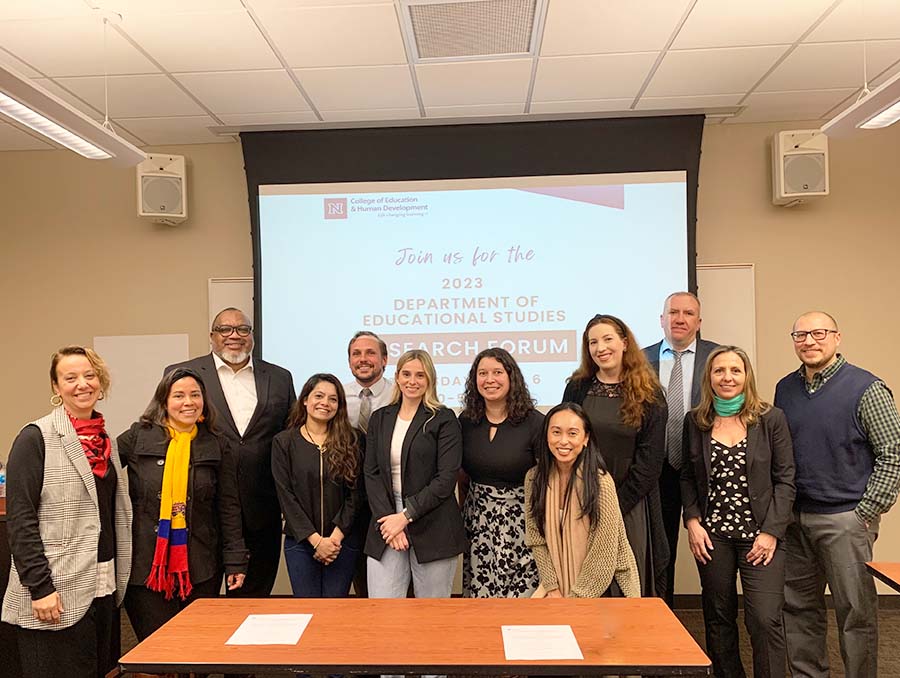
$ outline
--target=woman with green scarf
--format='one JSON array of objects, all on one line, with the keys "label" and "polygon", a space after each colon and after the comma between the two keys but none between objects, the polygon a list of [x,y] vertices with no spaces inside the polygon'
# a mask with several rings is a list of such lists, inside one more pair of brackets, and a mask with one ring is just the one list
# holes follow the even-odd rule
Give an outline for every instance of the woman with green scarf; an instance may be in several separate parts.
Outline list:
[{"label": "woman with green scarf", "polygon": [[196,598],[218,596],[224,570],[229,591],[242,586],[249,559],[243,541],[235,455],[226,439],[215,434],[215,412],[210,406],[204,383],[198,374],[186,368],[176,368],[163,377],[141,419],[117,439],[119,452],[128,471],[129,489],[134,509],[131,576],[125,597],[125,607],[138,639],[143,640]]},{"label": "woman with green scarf", "polygon": [[750,634],[755,678],[785,676],[786,651],[782,621],[786,553],[779,543],[792,519],[795,493],[793,451],[789,429],[783,412],[760,400],[750,360],[744,350],[734,346],[720,346],[713,350],[706,361],[700,404],[685,417],[683,448],[685,455],[681,481],[685,525],[688,531],[690,548],[699,566],[707,647],[716,677],[723,678],[743,677],[737,624],[738,600],[735,578],[739,572],[744,595],[745,625]]}]

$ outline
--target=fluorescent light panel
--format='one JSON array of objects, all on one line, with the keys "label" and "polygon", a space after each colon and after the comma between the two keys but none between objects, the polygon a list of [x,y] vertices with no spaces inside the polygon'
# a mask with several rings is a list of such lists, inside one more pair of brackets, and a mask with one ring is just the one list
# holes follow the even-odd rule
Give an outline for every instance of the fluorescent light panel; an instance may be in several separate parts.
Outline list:
[{"label": "fluorescent light panel", "polygon": [[125,167],[135,166],[146,158],[146,154],[136,147],[16,71],[0,63],[0,113],[33,130],[54,142],[90,159],[108,160],[113,164]]},{"label": "fluorescent light panel", "polygon": [[820,130],[830,137],[848,136],[860,128],[869,129],[885,127],[900,120],[900,72],[824,124]]}]

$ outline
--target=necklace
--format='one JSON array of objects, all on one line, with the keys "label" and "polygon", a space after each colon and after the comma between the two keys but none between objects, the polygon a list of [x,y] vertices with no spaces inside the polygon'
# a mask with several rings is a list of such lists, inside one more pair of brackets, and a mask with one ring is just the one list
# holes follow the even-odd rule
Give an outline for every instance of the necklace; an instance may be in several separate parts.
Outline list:
[{"label": "necklace", "polygon": [[325,453],[327,449],[327,433],[326,438],[321,444],[315,440],[308,427],[304,424],[308,438],[317,448],[321,453]]}]

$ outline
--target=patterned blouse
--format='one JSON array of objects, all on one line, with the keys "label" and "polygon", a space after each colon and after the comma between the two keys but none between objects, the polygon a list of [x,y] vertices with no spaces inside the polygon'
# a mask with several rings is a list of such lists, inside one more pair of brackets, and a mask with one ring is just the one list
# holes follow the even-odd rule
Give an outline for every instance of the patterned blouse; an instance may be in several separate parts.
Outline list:
[{"label": "patterned blouse", "polygon": [[745,438],[732,446],[727,446],[711,438],[711,475],[709,487],[709,498],[706,525],[709,530],[718,536],[735,539],[753,539],[761,532],[751,512],[746,466],[747,439]]}]

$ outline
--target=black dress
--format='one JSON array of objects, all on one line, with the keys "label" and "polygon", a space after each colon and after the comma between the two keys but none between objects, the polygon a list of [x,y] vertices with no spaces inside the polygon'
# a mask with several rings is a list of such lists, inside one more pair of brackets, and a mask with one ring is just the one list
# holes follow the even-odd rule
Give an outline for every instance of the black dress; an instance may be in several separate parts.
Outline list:
[{"label": "black dress", "polygon": [[667,412],[664,398],[660,392],[655,402],[645,406],[640,428],[636,428],[626,425],[621,418],[622,390],[621,384],[604,384],[593,378],[579,382],[569,382],[562,400],[581,404],[587,413],[604,461],[615,482],[626,531],[638,566],[643,596],[665,596],[665,570],[670,557],[661,512],[658,481],[666,455],[665,436]]},{"label": "black dress", "polygon": [[525,544],[524,487],[525,474],[535,463],[535,454],[542,430],[544,415],[533,409],[521,423],[514,425],[507,420],[497,425],[494,439],[490,440],[490,430],[495,426],[485,419],[477,423],[461,418],[463,442],[463,469],[471,480],[463,509],[463,518],[470,545],[463,555],[463,596],[475,598],[500,597],[529,597],[538,585],[538,574],[531,550]]}]

